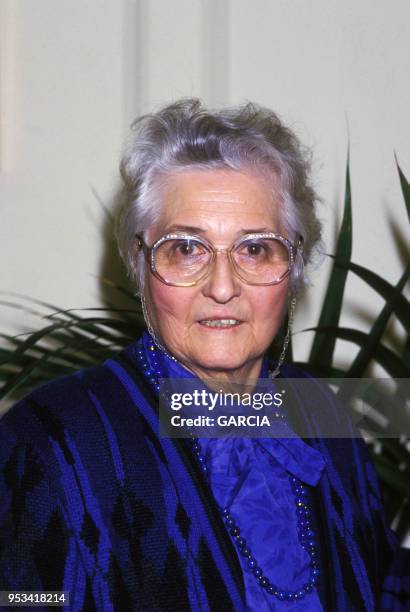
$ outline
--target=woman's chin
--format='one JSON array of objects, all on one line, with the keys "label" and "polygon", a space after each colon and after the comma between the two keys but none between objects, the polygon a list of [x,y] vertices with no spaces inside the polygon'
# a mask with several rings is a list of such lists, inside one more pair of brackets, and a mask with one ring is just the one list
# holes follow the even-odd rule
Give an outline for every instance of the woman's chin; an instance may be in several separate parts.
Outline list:
[{"label": "woman's chin", "polygon": [[239,382],[238,377],[243,376],[244,380],[247,378],[248,370],[252,369],[253,362],[239,356],[237,352],[236,355],[220,353],[207,353],[204,351],[189,363],[185,365],[201,378],[216,378],[220,377],[221,379],[234,378]]}]

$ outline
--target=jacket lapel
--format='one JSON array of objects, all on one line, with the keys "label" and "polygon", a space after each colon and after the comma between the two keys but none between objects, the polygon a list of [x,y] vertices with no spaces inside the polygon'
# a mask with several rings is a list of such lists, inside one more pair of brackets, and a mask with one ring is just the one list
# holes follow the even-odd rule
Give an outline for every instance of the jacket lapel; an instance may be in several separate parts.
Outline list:
[{"label": "jacket lapel", "polygon": [[241,568],[232,542],[223,523],[210,490],[195,458],[189,447],[190,441],[185,439],[159,438],[158,401],[143,377],[136,369],[134,364],[124,353],[105,363],[124,387],[146,423],[145,433],[150,439],[158,454],[173,473],[179,492],[186,500],[185,509],[196,528],[201,530],[201,545],[203,562],[209,566],[211,560],[216,564],[221,580],[225,583],[226,591],[232,602],[234,611],[244,610],[245,595]]}]

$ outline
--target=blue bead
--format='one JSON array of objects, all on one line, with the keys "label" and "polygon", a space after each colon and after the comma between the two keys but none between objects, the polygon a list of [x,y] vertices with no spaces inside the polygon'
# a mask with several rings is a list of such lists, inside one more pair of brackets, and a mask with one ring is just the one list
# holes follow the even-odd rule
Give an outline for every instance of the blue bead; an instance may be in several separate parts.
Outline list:
[{"label": "blue bead", "polygon": [[230,508],[226,507],[224,508],[223,508],[222,512],[226,517],[229,513],[229,509]]},{"label": "blue bead", "polygon": [[240,528],[238,526],[234,526],[230,531],[230,534],[234,537],[238,536],[240,533]]},{"label": "blue bead", "polygon": [[312,578],[315,577],[319,576],[320,572],[318,568],[314,568],[312,571]]},{"label": "blue bead", "polygon": [[304,598],[306,594],[305,590],[302,590],[298,591],[297,595],[299,599],[303,599]]},{"label": "blue bead", "polygon": [[245,557],[249,557],[251,556],[251,552],[249,548],[245,546],[245,547],[241,549],[241,555]]},{"label": "blue bead", "polygon": [[204,473],[207,472],[207,467],[204,463],[203,465],[202,463],[201,468]]},{"label": "blue bead", "polygon": [[284,600],[286,596],[286,593],[283,591],[279,591],[277,594],[278,599],[280,600]]},{"label": "blue bead", "polygon": [[226,525],[229,527],[233,527],[235,524],[235,522],[233,518],[229,516],[228,516],[225,521]]},{"label": "blue bead", "polygon": [[250,557],[247,562],[248,566],[252,569],[256,567],[257,567],[257,562],[255,558],[251,557]]},{"label": "blue bead", "polygon": [[242,548],[246,546],[246,540],[242,537],[241,537],[236,540],[237,547]]},{"label": "blue bead", "polygon": [[265,576],[261,576],[259,580],[259,583],[261,587],[266,589],[270,586],[270,582],[269,581]]},{"label": "blue bead", "polygon": [[271,595],[277,595],[278,593],[278,591],[276,585],[271,585],[266,588],[267,592]]},{"label": "blue bead", "polygon": [[313,585],[309,583],[304,587],[305,592],[307,593],[311,593],[313,590]]},{"label": "blue bead", "polygon": [[257,579],[263,575],[262,569],[260,567],[256,567],[253,569],[253,573]]},{"label": "blue bead", "polygon": [[286,600],[289,601],[293,601],[295,597],[295,594],[292,592],[286,592],[285,597]]}]

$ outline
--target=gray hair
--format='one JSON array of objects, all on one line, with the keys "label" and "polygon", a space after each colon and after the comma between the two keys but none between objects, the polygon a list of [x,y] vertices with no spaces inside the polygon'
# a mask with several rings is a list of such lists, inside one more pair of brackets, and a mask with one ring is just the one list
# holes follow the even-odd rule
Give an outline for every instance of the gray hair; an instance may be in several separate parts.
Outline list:
[{"label": "gray hair", "polygon": [[138,118],[132,125],[136,135],[121,161],[120,170],[124,185],[125,200],[117,224],[117,237],[120,253],[131,277],[141,290],[144,283],[144,267],[143,254],[137,251],[135,234],[144,234],[158,219],[161,212],[161,188],[166,178],[178,172],[190,169],[228,169],[262,174],[270,179],[273,190],[280,203],[279,213],[281,224],[291,242],[295,242],[301,236],[303,240],[303,251],[298,254],[291,275],[292,291],[296,291],[305,279],[304,266],[311,261],[320,244],[321,226],[315,210],[318,197],[309,182],[310,168],[310,153],[301,144],[293,132],[285,126],[273,111],[250,102],[238,107],[224,109],[214,112],[207,110],[198,99],[182,99],[155,112]]}]

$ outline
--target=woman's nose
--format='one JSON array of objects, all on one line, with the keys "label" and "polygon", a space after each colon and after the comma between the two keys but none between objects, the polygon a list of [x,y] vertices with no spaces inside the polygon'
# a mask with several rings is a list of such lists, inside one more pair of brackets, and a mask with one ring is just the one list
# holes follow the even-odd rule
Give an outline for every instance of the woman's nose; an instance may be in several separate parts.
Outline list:
[{"label": "woman's nose", "polygon": [[211,271],[202,288],[203,295],[211,298],[220,303],[227,303],[234,297],[240,296],[241,290],[241,281],[236,276],[228,256],[226,252],[219,251],[216,255]]}]

